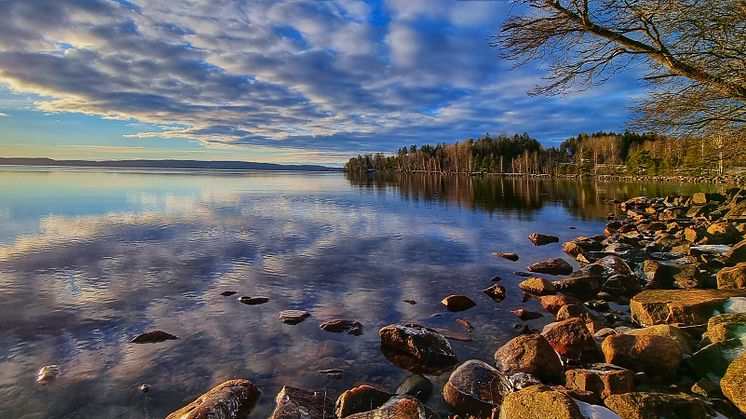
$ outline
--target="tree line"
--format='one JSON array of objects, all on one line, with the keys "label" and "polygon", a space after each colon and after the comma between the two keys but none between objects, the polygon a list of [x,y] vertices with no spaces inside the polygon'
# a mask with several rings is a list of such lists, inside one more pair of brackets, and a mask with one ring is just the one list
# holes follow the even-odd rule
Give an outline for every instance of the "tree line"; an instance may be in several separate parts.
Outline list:
[{"label": "tree line", "polygon": [[533,174],[556,175],[570,174],[591,175],[687,175],[722,174],[729,168],[745,164],[746,145],[739,141],[733,141],[723,135],[708,137],[674,138],[651,133],[639,133],[627,131],[621,134],[611,132],[583,133],[562,142],[559,147],[545,147],[538,141],[526,134],[492,136],[488,133],[479,139],[470,139],[456,143],[402,147],[393,156],[380,153],[361,155],[350,159],[345,165],[345,170],[351,173],[381,172],[388,173],[497,174]]}]

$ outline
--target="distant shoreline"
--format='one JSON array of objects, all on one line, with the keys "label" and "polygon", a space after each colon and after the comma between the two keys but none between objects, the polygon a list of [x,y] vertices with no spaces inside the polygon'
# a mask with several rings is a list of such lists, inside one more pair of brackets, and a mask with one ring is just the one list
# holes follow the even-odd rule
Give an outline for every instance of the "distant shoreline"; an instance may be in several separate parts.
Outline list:
[{"label": "distant shoreline", "polygon": [[58,160],[47,158],[14,158],[0,157],[0,166],[41,166],[64,167],[103,168],[128,168],[175,169],[237,170],[311,171],[316,172],[341,172],[343,169],[317,165],[288,165],[268,163],[237,161],[211,161],[189,160],[106,160],[102,161],[84,160]]}]

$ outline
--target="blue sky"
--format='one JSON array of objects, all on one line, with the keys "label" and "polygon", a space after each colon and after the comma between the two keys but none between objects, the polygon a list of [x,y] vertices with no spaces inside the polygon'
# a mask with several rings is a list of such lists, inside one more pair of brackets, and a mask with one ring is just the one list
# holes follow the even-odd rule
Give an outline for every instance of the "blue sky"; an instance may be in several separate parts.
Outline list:
[{"label": "blue sky", "polygon": [[456,141],[488,133],[528,133],[550,146],[582,131],[623,130],[631,116],[627,108],[645,91],[631,76],[621,76],[601,86],[563,96],[531,97],[525,93],[541,82],[542,62],[516,69],[499,59],[499,51],[489,46],[489,36],[495,34],[512,7],[509,1],[403,0],[358,1],[350,0],[281,1],[259,0],[182,0],[170,2],[155,0],[12,0],[0,2],[0,156],[39,156],[88,159],[167,158],[337,164],[361,152],[392,152],[404,145]]}]

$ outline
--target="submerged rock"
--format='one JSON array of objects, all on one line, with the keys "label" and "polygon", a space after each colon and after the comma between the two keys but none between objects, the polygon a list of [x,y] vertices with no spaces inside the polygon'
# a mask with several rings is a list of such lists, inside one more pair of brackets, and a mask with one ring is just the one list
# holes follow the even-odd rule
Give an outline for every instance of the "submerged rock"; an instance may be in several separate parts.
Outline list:
[{"label": "submerged rock", "polygon": [[518,261],[519,257],[516,253],[510,252],[493,252],[492,255],[513,261]]},{"label": "submerged rock", "polygon": [[553,243],[559,242],[559,238],[555,236],[537,233],[531,233],[528,237],[531,242],[536,246],[540,246],[548,244]]},{"label": "submerged rock", "polygon": [[269,298],[265,296],[243,296],[239,297],[239,302],[240,302],[247,305],[258,305],[266,303],[269,301]]},{"label": "submerged rock", "polygon": [[644,326],[679,323],[686,325],[698,325],[705,324],[712,315],[724,311],[724,306],[731,297],[746,297],[746,290],[724,290],[698,289],[696,290],[645,290],[633,297],[630,303],[630,308],[633,320]]},{"label": "submerged rock", "polygon": [[134,337],[129,343],[136,343],[140,344],[147,343],[158,343],[169,340],[174,340],[178,339],[177,337],[168,333],[158,330],[154,330],[142,333]]},{"label": "submerged rock", "polygon": [[562,362],[553,348],[543,335],[537,334],[522,335],[512,339],[496,351],[494,355],[495,364],[499,370],[509,375],[517,373],[525,373],[533,375],[543,382],[560,382],[564,379]]},{"label": "submerged rock", "polygon": [[235,291],[225,291],[220,293],[221,296],[231,296],[237,294],[237,292]]},{"label": "submerged rock", "polygon": [[382,346],[391,348],[408,355],[418,361],[426,364],[445,365],[452,365],[456,363],[457,359],[455,353],[445,337],[440,334],[415,323],[405,323],[403,324],[392,324],[384,327],[379,330]]},{"label": "submerged rock", "polygon": [[303,321],[310,316],[309,312],[305,310],[284,310],[279,313],[279,318],[282,322],[287,324],[294,325],[299,323]]},{"label": "submerged rock", "polygon": [[517,309],[510,311],[524,321],[535,319],[542,317],[544,316],[540,313],[527,310],[520,308],[522,309]]},{"label": "submerged rock", "polygon": [[645,335],[641,336],[625,334],[615,334],[605,338],[602,344],[602,349],[606,362],[634,370],[644,372],[649,375],[667,377],[673,376],[677,371],[683,355],[682,349],[676,340],[668,337],[653,335]]},{"label": "submerged rock", "polygon": [[443,298],[442,303],[448,310],[453,312],[462,311],[466,310],[475,306],[477,304],[468,297],[463,295],[454,295],[452,294]]},{"label": "submerged rock", "polygon": [[334,419],[334,400],[327,394],[326,390],[322,391],[314,391],[285,385],[281,390],[276,397],[276,407],[270,419]]},{"label": "submerged rock", "polygon": [[532,272],[548,274],[555,275],[568,275],[572,273],[573,269],[571,265],[564,260],[560,258],[552,258],[554,259],[543,260],[545,261],[536,262],[527,267],[528,271]]},{"label": "submerged rock", "polygon": [[465,342],[469,342],[473,340],[471,335],[467,333],[461,331],[453,330],[445,328],[431,328],[431,330],[440,334],[446,338],[450,340],[460,341]]},{"label": "submerged rock", "polygon": [[496,302],[501,302],[506,296],[506,288],[498,284],[495,284],[483,290],[483,292],[489,296]]},{"label": "submerged rock", "polygon": [[335,409],[336,417],[340,418],[344,418],[350,415],[377,409],[386,403],[394,394],[386,392],[372,386],[364,384],[343,392],[338,398],[335,404]]},{"label": "submerged rock", "polygon": [[494,368],[479,360],[469,360],[458,367],[451,375],[443,390],[443,398],[444,402],[458,412],[467,415],[473,415],[479,417],[488,417],[494,408],[499,408],[504,398],[513,389],[507,377]]},{"label": "submerged rock", "polygon": [[322,323],[319,327],[323,330],[335,333],[346,333],[351,335],[358,336],[363,333],[363,326],[360,322],[352,320],[339,319],[335,319]]},{"label": "submerged rock", "polygon": [[243,379],[236,379],[227,381],[216,386],[186,406],[168,415],[166,419],[199,419],[204,418],[227,419],[241,419],[246,417],[252,410],[261,395],[261,391],[251,381]]},{"label": "submerged rock", "polygon": [[709,418],[704,403],[696,398],[682,393],[676,394],[670,394],[647,392],[634,392],[622,394],[612,395],[603,400],[606,406],[625,419],[642,419],[655,418],[678,419],[704,419]]}]

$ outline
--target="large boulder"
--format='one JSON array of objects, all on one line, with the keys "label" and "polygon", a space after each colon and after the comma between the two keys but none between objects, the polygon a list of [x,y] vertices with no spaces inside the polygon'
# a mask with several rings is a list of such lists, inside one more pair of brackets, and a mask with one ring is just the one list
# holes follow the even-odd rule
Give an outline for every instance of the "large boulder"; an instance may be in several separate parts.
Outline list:
[{"label": "large boulder", "polygon": [[556,275],[570,275],[573,271],[573,267],[566,261],[560,258],[555,258],[533,263],[527,267],[528,271],[532,272]]},{"label": "large boulder", "polygon": [[641,291],[641,285],[636,275],[627,263],[616,255],[612,255],[602,258],[593,264],[603,268],[604,272],[603,277],[603,281],[601,285],[601,290],[616,295],[622,295],[630,297]]},{"label": "large boulder", "polygon": [[276,407],[270,419],[331,419],[335,418],[334,409],[334,400],[328,395],[326,390],[320,391],[314,391],[285,385],[276,396]]},{"label": "large boulder", "polygon": [[391,399],[378,409],[360,413],[356,413],[346,417],[346,419],[436,419],[439,417],[418,400],[416,398],[408,396],[398,396]]},{"label": "large boulder", "polygon": [[630,303],[630,308],[633,320],[644,326],[659,324],[666,324],[681,323],[687,325],[698,325],[705,324],[711,316],[717,312],[723,312],[725,303],[732,297],[746,297],[746,290],[709,290],[645,290],[633,297]]},{"label": "large boulder", "polygon": [[353,414],[374,410],[385,404],[394,394],[389,393],[369,385],[364,384],[343,392],[338,398],[335,404],[335,412],[338,418],[344,418]]},{"label": "large boulder", "polygon": [[582,305],[582,302],[576,298],[568,296],[560,295],[556,295],[552,296],[543,296],[539,298],[539,302],[545,310],[555,316],[562,306],[569,304],[578,304]]},{"label": "large boulder", "polygon": [[227,381],[216,386],[187,405],[168,415],[166,419],[199,419],[204,418],[227,419],[243,419],[250,413],[261,395],[261,391],[251,381],[243,379],[236,379]]},{"label": "large boulder", "polygon": [[659,418],[674,419],[709,419],[704,402],[696,398],[682,393],[676,394],[670,394],[647,392],[633,392],[623,394],[611,395],[604,400],[605,405],[624,419],[655,419]]},{"label": "large boulder", "polygon": [[655,325],[640,329],[632,329],[624,333],[637,336],[652,335],[662,336],[674,339],[678,343],[681,348],[683,353],[690,356],[694,351],[695,347],[694,339],[687,333],[675,326],[669,325]]},{"label": "large boulder", "polygon": [[379,330],[382,345],[403,353],[425,364],[446,365],[454,365],[457,361],[456,355],[451,347],[447,339],[440,334],[415,323],[405,323],[403,324],[392,324],[384,327]]},{"label": "large boulder", "polygon": [[589,330],[583,320],[579,318],[571,318],[566,320],[549,324],[543,328],[542,334],[558,354],[573,363],[586,363],[598,361],[601,358],[593,335]]},{"label": "large boulder", "polygon": [[505,398],[500,408],[499,419],[528,419],[547,418],[580,419],[584,418],[578,405],[570,396],[563,392],[555,390],[549,387],[541,385],[534,385],[512,393],[508,394]]},{"label": "large boulder", "polygon": [[519,288],[525,292],[535,295],[552,295],[556,293],[555,286],[549,281],[543,278],[537,277],[533,277],[525,280],[519,283]]},{"label": "large boulder", "polygon": [[634,374],[630,370],[609,364],[595,364],[587,368],[567,370],[565,374],[567,388],[585,391],[590,391],[597,395],[601,400],[611,395],[632,392],[634,388]]},{"label": "large boulder", "polygon": [[653,376],[671,377],[675,374],[682,360],[683,353],[681,348],[676,340],[664,336],[648,335],[639,336],[624,334],[614,334],[606,337],[602,344],[602,350],[606,362],[627,368],[636,371],[641,371]]},{"label": "large boulder", "polygon": [[539,334],[522,335],[512,339],[496,351],[494,355],[495,364],[499,370],[509,375],[517,373],[525,373],[533,375],[543,382],[558,382],[562,380],[564,370],[560,359],[545,337]]},{"label": "large boulder", "polygon": [[746,354],[742,354],[731,363],[721,381],[720,384],[723,394],[744,414],[746,414]]},{"label": "large boulder", "polygon": [[493,409],[500,407],[504,397],[512,391],[512,386],[508,378],[499,371],[487,364],[479,360],[469,360],[458,367],[451,375],[443,390],[443,401],[456,411],[462,414],[483,417],[489,416]]},{"label": "large boulder", "polygon": [[732,267],[727,267],[720,270],[717,274],[717,285],[718,289],[746,289],[746,262],[741,262]]},{"label": "large boulder", "polygon": [[725,221],[722,221],[711,224],[707,229],[707,235],[704,241],[707,244],[734,244],[743,239],[743,236],[732,223]]}]

